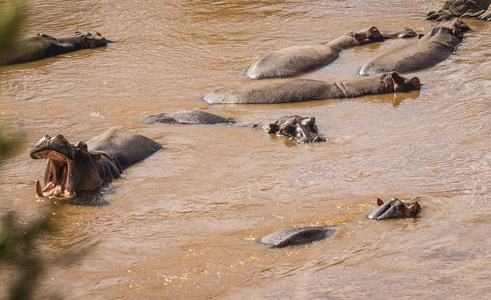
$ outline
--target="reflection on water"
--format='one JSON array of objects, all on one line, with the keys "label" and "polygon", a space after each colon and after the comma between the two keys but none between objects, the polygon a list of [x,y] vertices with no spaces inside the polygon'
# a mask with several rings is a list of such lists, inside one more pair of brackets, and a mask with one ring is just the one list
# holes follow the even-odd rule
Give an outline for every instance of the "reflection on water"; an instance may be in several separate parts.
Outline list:
[{"label": "reflection on water", "polygon": [[[30,1],[29,24],[25,35],[44,33],[56,36],[79,31],[97,31],[117,42],[104,49],[82,51],[38,62],[1,68],[1,115],[6,126],[24,130],[27,143],[3,166],[1,184],[4,197],[0,202],[1,210],[14,209],[21,211],[26,222],[36,215],[42,203],[35,199],[35,180],[43,175],[46,163],[29,159],[29,149],[42,135],[62,133],[69,141],[88,140],[115,125],[151,137],[164,145],[165,149],[125,171],[124,176],[86,205],[64,205],[61,221],[65,228],[58,236],[44,238],[42,253],[51,256],[60,251],[90,250],[78,264],[51,268],[38,294],[41,299],[55,292],[67,298],[222,298],[339,299],[382,298],[389,294],[399,298],[488,298],[489,247],[490,152],[489,58],[491,23],[465,19],[472,29],[450,59],[432,68],[408,76],[418,76],[423,84],[422,91],[360,98],[273,105],[207,105],[200,97],[221,87],[245,80],[239,74],[250,64],[270,51],[297,44],[324,43],[342,34],[376,25],[382,32],[410,27],[422,33],[435,24],[424,20],[426,11],[440,7],[440,1],[297,1],[154,1],[108,0],[96,2]],[[321,135],[328,137],[328,142],[303,145],[250,128],[250,124],[273,122],[283,115],[314,116]],[[335,63],[304,77],[323,80],[342,80],[352,77],[369,58],[412,40],[391,40],[344,51]],[[258,238],[282,228],[312,225],[338,225],[340,230],[327,241],[276,251],[256,244]],[[146,115],[196,108],[240,121],[242,126],[179,126],[141,123]],[[423,209],[419,219],[377,222],[364,219],[377,198],[397,197],[405,201],[417,198]]]}]

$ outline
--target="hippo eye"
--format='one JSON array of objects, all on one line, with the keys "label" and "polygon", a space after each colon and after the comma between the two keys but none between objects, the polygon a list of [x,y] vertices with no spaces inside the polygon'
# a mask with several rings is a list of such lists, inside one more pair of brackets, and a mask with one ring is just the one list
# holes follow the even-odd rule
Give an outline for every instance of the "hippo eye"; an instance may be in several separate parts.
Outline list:
[{"label": "hippo eye", "polygon": [[296,135],[296,128],[294,126],[287,124],[281,128],[280,133],[289,135],[294,136]]}]

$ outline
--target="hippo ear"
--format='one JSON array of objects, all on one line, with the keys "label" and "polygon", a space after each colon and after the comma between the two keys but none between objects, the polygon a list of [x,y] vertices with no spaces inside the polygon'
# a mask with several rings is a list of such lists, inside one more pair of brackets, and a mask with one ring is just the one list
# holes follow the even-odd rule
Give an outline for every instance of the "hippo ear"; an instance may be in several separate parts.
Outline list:
[{"label": "hippo ear", "polygon": [[95,161],[99,161],[101,159],[102,155],[101,153],[91,153],[91,155],[94,160]]},{"label": "hippo ear", "polygon": [[369,29],[370,32],[375,33],[379,31],[377,27],[373,26]]},{"label": "hippo ear", "polygon": [[394,82],[398,84],[400,84],[404,82],[404,80],[399,76],[397,72],[392,72],[391,76]]},{"label": "hippo ear", "polygon": [[384,204],[384,202],[379,198],[377,198],[377,205],[380,206]]}]

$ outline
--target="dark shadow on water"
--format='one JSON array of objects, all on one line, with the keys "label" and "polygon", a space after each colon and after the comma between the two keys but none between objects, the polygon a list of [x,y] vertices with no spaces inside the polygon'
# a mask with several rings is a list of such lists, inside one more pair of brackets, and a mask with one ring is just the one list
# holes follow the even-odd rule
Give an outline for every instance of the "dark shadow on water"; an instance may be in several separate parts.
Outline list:
[{"label": "dark shadow on water", "polygon": [[96,191],[83,191],[77,192],[77,196],[72,199],[60,199],[60,203],[63,204],[81,206],[99,207],[109,205],[110,203],[104,199],[104,195],[112,194],[115,192],[110,188],[101,189]]}]

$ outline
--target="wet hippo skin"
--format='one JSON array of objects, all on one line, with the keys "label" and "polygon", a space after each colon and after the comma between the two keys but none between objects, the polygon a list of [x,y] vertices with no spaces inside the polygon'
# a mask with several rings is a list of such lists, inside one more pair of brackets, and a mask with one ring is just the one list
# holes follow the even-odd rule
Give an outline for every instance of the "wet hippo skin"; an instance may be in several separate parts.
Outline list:
[{"label": "wet hippo skin", "polygon": [[108,41],[97,32],[95,34],[78,32],[73,35],[60,37],[58,38],[43,34],[39,34],[33,37],[18,41],[12,45],[0,59],[0,64],[8,65],[24,63],[43,59],[83,49],[102,47],[106,46]]},{"label": "wet hippo skin", "polygon": [[491,0],[448,0],[443,3],[442,8],[437,11],[430,11],[427,15],[427,20],[435,20],[440,21],[449,19],[453,17],[470,18],[476,18],[482,20],[491,21]]},{"label": "wet hippo skin", "polygon": [[400,31],[383,34],[375,27],[373,26],[368,29],[355,33],[350,32],[341,36],[326,44],[298,45],[275,51],[266,55],[248,67],[245,72],[245,76],[252,79],[281,78],[294,77],[330,64],[338,58],[341,51],[354,47],[376,42],[380,42],[390,38],[402,38],[413,37],[417,35],[415,32],[408,28]]},{"label": "wet hippo skin", "polygon": [[144,118],[143,122],[147,124],[157,123],[174,124],[230,124],[235,123],[235,121],[221,117],[217,115],[197,110],[188,110],[171,113],[162,113],[149,116]]},{"label": "wet hippo skin", "polygon": [[422,87],[418,77],[408,78],[400,76],[395,72],[388,73],[353,79],[343,82],[329,82],[307,79],[286,79],[242,82],[232,86],[220,89],[203,97],[204,100],[210,103],[221,104],[266,104],[285,103],[320,100],[361,97],[361,96],[418,90]]},{"label": "wet hippo skin", "polygon": [[393,71],[403,73],[408,73],[428,68],[433,66],[447,59],[455,50],[457,46],[463,39],[463,32],[468,31],[469,27],[464,23],[458,20],[448,23],[444,23],[428,31],[416,42],[409,45],[405,45],[375,57],[371,59],[360,68],[359,75],[371,75]]},{"label": "wet hippo skin", "polygon": [[[305,143],[326,141],[323,137],[319,136],[317,126],[313,117],[303,117],[296,115],[291,116],[284,116],[275,122],[262,126],[263,130],[270,134],[274,134],[296,140],[299,143]],[[214,114],[196,110],[191,110],[187,111],[181,111],[173,113],[165,113],[157,114],[144,118],[143,122],[147,124],[157,123],[189,125],[230,124],[236,123],[236,121],[224,118]],[[262,127],[258,124],[254,124],[253,128]]]},{"label": "wet hippo skin", "polygon": [[[309,227],[289,228],[279,230],[273,233],[258,239],[258,243],[274,248],[281,248],[289,246],[303,245],[328,238],[337,228],[336,226],[307,226]],[[381,199],[377,199],[377,203],[378,207],[374,209],[371,213],[367,215],[367,218],[374,220],[384,220],[406,218],[415,218],[421,210],[421,208],[418,202],[405,203],[396,198],[393,198],[385,204]]]}]

